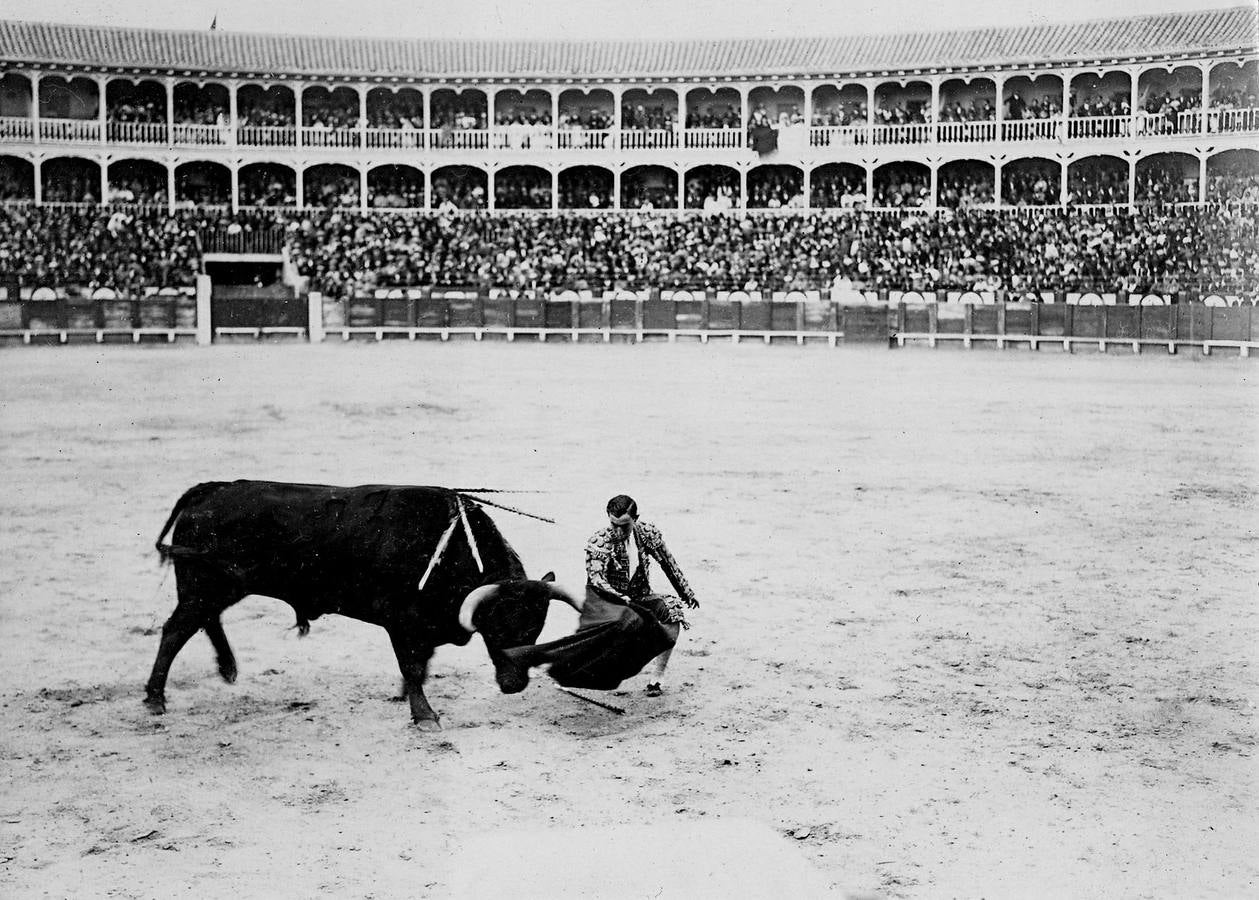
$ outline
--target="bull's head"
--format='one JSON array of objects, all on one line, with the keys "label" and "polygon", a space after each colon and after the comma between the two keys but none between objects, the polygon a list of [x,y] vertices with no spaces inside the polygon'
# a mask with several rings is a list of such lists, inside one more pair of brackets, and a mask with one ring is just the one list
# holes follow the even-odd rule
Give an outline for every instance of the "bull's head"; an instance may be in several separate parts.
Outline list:
[{"label": "bull's head", "polygon": [[468,632],[481,634],[496,670],[497,681],[503,693],[516,693],[522,691],[528,683],[527,671],[509,661],[501,651],[507,648],[533,644],[543,629],[550,601],[559,600],[580,610],[580,604],[569,594],[554,584],[554,574],[549,572],[539,580],[512,580],[478,587],[468,594],[459,611],[459,622]]}]

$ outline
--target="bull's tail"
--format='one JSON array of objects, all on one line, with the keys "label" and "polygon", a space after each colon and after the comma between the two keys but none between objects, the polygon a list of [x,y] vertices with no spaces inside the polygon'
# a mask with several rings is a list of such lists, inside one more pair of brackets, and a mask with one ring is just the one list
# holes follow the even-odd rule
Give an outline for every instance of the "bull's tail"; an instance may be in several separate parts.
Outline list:
[{"label": "bull's tail", "polygon": [[175,555],[175,548],[171,545],[163,542],[184,509],[190,504],[203,498],[221,486],[224,482],[205,482],[194,486],[185,492],[177,502],[172,510],[155,543],[155,547],[160,556],[162,563],[170,562]]}]

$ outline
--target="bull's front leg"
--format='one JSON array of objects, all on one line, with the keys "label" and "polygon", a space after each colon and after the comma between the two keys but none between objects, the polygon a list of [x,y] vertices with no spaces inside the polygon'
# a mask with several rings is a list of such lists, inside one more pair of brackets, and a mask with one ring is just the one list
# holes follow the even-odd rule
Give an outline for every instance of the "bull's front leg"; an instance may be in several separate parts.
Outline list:
[{"label": "bull's front leg", "polygon": [[435,648],[414,635],[409,629],[391,628],[389,634],[404,682],[405,692],[410,705],[413,723],[424,730],[440,730],[440,720],[426,698],[423,688],[427,673],[427,666]]}]

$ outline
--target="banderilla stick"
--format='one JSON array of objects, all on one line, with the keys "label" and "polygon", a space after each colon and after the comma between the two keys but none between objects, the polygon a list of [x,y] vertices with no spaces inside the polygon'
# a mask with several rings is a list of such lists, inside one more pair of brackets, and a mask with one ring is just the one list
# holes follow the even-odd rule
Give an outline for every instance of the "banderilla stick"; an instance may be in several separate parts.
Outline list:
[{"label": "banderilla stick", "polygon": [[556,684],[557,689],[571,696],[600,707],[616,714],[621,715],[625,713],[625,709],[578,693],[563,686]]}]

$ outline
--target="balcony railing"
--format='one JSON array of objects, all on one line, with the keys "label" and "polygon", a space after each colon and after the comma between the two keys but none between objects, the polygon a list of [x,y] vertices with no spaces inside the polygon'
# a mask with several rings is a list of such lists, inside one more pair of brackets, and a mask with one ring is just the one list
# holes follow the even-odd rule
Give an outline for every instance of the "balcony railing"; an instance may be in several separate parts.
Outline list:
[{"label": "balcony railing", "polygon": [[937,141],[951,143],[991,142],[996,139],[997,128],[995,121],[963,121],[961,122],[942,122],[937,125]]},{"label": "balcony railing", "polygon": [[262,126],[242,125],[237,127],[237,143],[241,145],[274,147],[279,146],[296,146],[296,128],[292,127]]},{"label": "balcony railing", "polygon": [[40,140],[51,142],[99,142],[101,138],[99,121],[95,119],[40,119]]},{"label": "balcony railing", "polygon": [[741,127],[739,128],[700,129],[689,129],[684,132],[685,138],[685,148],[690,149],[717,150],[741,149],[746,143],[746,133]]},{"label": "balcony railing", "polygon": [[408,129],[367,129],[365,133],[366,147],[370,149],[384,149],[409,150],[422,149],[425,145],[425,130],[410,128]]},{"label": "balcony railing", "polygon": [[0,117],[0,139],[12,141],[32,141],[34,136],[34,120],[26,117]]},{"label": "balcony railing", "polygon": [[1208,131],[1222,133],[1259,131],[1259,108],[1241,108],[1210,111],[1208,117]]},{"label": "balcony railing", "polygon": [[678,132],[673,130],[639,129],[621,131],[621,148],[625,150],[640,150],[673,149],[677,147],[679,143]]},{"label": "balcony railing", "polygon": [[490,130],[490,148],[496,150],[548,150],[554,147],[554,131],[549,128],[509,128],[505,127]]},{"label": "balcony railing", "polygon": [[872,136],[874,145],[901,145],[930,143],[934,136],[934,126],[930,124],[920,123],[896,125],[874,125]]},{"label": "balcony railing", "polygon": [[228,126],[177,123],[173,127],[172,143],[179,146],[227,146],[231,144],[232,138],[232,129]]},{"label": "balcony railing", "polygon": [[429,145],[431,149],[464,151],[471,150],[489,150],[489,130],[479,129],[461,130],[440,128],[430,130],[430,141]]},{"label": "balcony railing", "polygon": [[1068,119],[1068,138],[1073,139],[1110,139],[1131,137],[1133,121],[1131,116],[1104,116],[1102,117],[1078,117]]},{"label": "balcony railing", "polygon": [[168,139],[166,123],[136,122],[122,122],[108,121],[106,125],[107,139],[112,142],[125,143],[140,143],[166,145]]},{"label": "balcony railing", "polygon": [[865,145],[869,143],[869,131],[866,125],[846,125],[844,126],[819,126],[811,127],[809,133],[809,145],[816,147],[835,147]]},{"label": "balcony railing", "polygon": [[1025,119],[1003,122],[1001,133],[1003,141],[1054,140],[1059,139],[1063,132],[1062,118],[1049,118],[1047,119]]},{"label": "balcony railing", "polygon": [[360,147],[359,132],[357,127],[332,129],[318,127],[306,126],[301,129],[302,146],[316,148],[349,149],[356,149]]},{"label": "balcony railing", "polygon": [[558,148],[562,150],[584,150],[599,151],[611,149],[615,146],[611,130],[591,130],[565,129],[557,132]]}]

